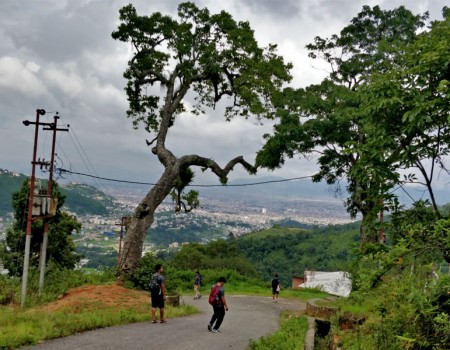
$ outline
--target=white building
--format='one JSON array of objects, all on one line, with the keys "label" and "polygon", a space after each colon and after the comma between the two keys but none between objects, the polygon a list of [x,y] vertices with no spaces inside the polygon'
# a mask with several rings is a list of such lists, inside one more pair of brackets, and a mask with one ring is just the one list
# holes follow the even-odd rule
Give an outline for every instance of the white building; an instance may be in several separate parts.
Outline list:
[{"label": "white building", "polygon": [[352,283],[349,274],[346,272],[339,271],[335,272],[307,271],[305,271],[305,282],[299,285],[300,288],[318,288],[330,294],[338,296],[347,297],[349,296],[352,288]]}]

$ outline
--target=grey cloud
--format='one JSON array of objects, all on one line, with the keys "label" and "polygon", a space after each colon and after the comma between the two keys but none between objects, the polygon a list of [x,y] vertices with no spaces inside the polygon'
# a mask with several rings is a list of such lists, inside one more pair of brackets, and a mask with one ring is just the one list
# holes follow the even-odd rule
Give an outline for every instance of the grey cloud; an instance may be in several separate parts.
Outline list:
[{"label": "grey cloud", "polygon": [[284,20],[293,18],[298,16],[300,11],[301,1],[297,0],[285,0],[281,1],[273,0],[248,0],[243,3],[251,9],[254,15],[259,16],[257,15],[273,16],[280,20]]},{"label": "grey cloud", "polygon": [[[33,130],[21,124],[24,119],[34,119],[36,107],[61,112],[62,122],[70,124],[99,175],[107,177],[140,180],[156,179],[163,169],[145,144],[145,139],[152,138],[142,130],[132,130],[131,122],[126,116],[127,101],[123,89],[126,83],[122,76],[128,59],[127,44],[112,40],[111,33],[119,23],[119,9],[131,1],[125,0],[38,0],[30,1],[0,0],[0,60],[9,57],[26,68],[29,61],[39,65],[40,70],[25,72],[35,79],[43,90],[38,94],[27,93],[28,85],[16,86],[20,76],[3,74],[0,66],[0,119],[3,123],[0,129],[0,150],[14,149],[14,153],[2,154],[0,167],[26,172],[30,166]],[[311,42],[316,35],[325,36],[339,31],[360,11],[364,2],[349,0],[234,0],[220,1],[198,0],[198,7],[208,7],[213,14],[223,9],[239,20],[248,20],[263,43],[272,42],[284,44],[285,53],[296,66],[297,81],[315,75],[314,68],[302,63],[304,42]],[[208,114],[204,124],[191,122],[177,123],[169,137],[168,142],[176,154],[196,153],[213,158],[222,164],[237,155],[243,154],[246,158],[253,160],[257,149],[261,147],[261,135],[271,129],[266,125],[245,127],[238,123],[218,123],[223,119],[219,109]],[[175,16],[179,0],[135,0],[134,4],[139,14],[148,15],[156,11]],[[74,165],[78,171],[87,172],[68,134],[58,135],[61,147],[60,156],[66,166]],[[293,160],[273,175],[297,176],[311,174],[315,162]],[[428,10],[438,18],[444,1],[430,1]],[[245,172],[237,168],[231,176],[246,176]],[[199,170],[198,179],[203,176]],[[420,7],[414,4],[416,11]]]}]

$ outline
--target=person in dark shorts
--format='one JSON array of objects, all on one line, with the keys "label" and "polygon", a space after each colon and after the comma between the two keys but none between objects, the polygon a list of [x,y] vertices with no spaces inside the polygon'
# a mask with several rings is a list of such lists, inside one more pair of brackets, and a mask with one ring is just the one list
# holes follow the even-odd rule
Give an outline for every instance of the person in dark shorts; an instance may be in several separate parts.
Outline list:
[{"label": "person in dark shorts", "polygon": [[157,323],[156,318],[156,309],[159,308],[160,310],[160,322],[165,323],[167,322],[164,316],[164,302],[166,298],[166,290],[164,281],[164,277],[161,273],[165,270],[161,264],[157,264],[155,267],[155,274],[159,288],[155,290],[151,290],[152,317],[152,323]]},{"label": "person in dark shorts", "polygon": [[281,288],[281,285],[278,276],[278,274],[275,274],[273,279],[272,280],[271,284],[272,286],[272,294],[273,302],[277,302],[278,300],[279,293]]}]

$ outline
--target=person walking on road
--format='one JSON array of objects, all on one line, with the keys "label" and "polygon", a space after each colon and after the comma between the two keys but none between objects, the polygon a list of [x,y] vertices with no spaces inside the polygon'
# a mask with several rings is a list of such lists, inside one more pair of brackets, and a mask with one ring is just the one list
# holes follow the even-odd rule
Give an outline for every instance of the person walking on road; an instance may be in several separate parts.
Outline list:
[{"label": "person walking on road", "polygon": [[281,285],[278,276],[278,274],[275,274],[273,279],[272,280],[271,284],[272,286],[272,294],[273,302],[277,302],[278,301],[279,293],[281,289]]},{"label": "person walking on road", "polygon": [[202,284],[202,276],[199,271],[196,271],[196,273],[194,281],[194,300],[200,299],[201,295],[200,292],[200,288]]},{"label": "person walking on road", "polygon": [[160,264],[155,265],[155,272],[153,276],[152,275],[152,280],[150,284],[151,298],[152,310],[152,323],[157,323],[156,318],[156,309],[159,308],[160,310],[160,323],[165,323],[167,322],[164,316],[164,310],[166,295],[166,289],[164,281],[164,277],[162,274],[164,270],[163,266]]},{"label": "person walking on road", "polygon": [[224,284],[226,283],[226,279],[224,277],[220,277],[217,283],[212,286],[209,299],[209,303],[212,305],[214,313],[208,325],[207,324],[207,329],[211,332],[216,333],[220,332],[219,329],[223,321],[225,315],[225,311],[228,311],[228,306],[226,301],[225,296]]}]

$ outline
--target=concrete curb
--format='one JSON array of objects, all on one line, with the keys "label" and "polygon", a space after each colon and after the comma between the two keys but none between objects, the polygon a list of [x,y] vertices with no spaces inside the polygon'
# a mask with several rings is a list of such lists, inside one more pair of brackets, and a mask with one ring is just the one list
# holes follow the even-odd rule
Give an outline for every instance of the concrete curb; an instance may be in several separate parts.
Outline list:
[{"label": "concrete curb", "polygon": [[315,318],[307,316],[308,324],[308,330],[306,334],[304,345],[304,350],[312,350],[314,349],[315,337]]}]

